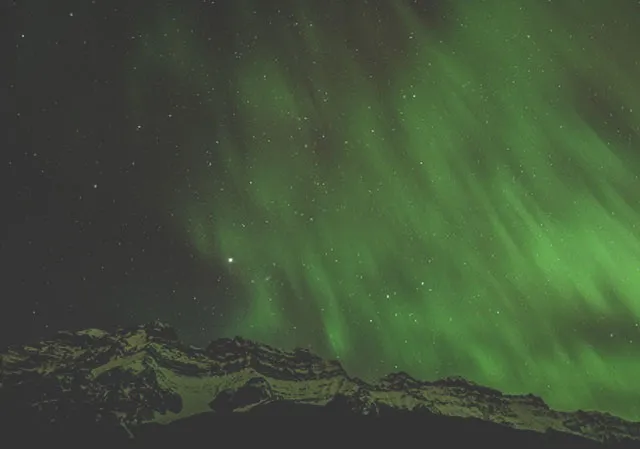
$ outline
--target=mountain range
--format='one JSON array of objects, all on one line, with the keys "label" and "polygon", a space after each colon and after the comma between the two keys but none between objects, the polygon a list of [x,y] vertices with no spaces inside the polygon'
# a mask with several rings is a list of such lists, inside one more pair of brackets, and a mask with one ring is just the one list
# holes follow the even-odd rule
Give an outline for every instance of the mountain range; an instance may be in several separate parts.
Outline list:
[{"label": "mountain range", "polygon": [[0,428],[4,437],[27,445],[37,440],[53,443],[77,442],[135,447],[150,447],[169,442],[177,444],[222,444],[229,437],[234,443],[250,440],[258,444],[291,440],[297,444],[377,445],[444,447],[521,447],[640,448],[640,425],[605,413],[580,411],[564,412],[551,410],[541,398],[531,395],[508,395],[457,376],[434,381],[420,381],[403,372],[390,373],[373,384],[349,375],[338,361],[324,359],[305,349],[286,351],[242,338],[217,339],[203,349],[182,343],[173,327],[158,321],[110,331],[95,329],[59,332],[46,340],[30,344],[16,345],[0,350]]}]

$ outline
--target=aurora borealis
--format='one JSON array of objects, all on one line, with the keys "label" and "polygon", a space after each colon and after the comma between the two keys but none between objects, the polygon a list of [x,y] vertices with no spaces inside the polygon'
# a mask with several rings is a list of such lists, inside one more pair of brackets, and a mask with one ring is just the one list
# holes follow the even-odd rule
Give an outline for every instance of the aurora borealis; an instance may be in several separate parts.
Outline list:
[{"label": "aurora borealis", "polygon": [[[635,43],[640,42],[640,6],[637,2],[531,1],[272,1],[243,1],[159,7],[131,19],[137,33],[124,57],[123,92],[127,115],[127,146],[144,147],[149,179],[137,193],[167,220],[168,234],[185,241],[204,272],[227,279],[224,302],[216,288],[200,288],[200,299],[230,311],[214,320],[221,335],[237,335],[284,347],[307,346],[324,356],[339,358],[349,373],[371,380],[398,369],[426,380],[457,374],[508,393],[535,393],[556,409],[599,409],[632,419],[640,420],[640,59]],[[152,133],[172,132],[170,143]]]}]

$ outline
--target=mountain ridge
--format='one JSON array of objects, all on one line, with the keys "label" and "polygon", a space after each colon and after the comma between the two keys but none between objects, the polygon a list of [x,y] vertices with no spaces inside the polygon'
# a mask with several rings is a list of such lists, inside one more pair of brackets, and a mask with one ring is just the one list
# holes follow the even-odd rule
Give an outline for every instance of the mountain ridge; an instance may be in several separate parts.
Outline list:
[{"label": "mountain ridge", "polygon": [[183,344],[172,326],[157,321],[137,326],[118,328],[111,332],[98,329],[58,332],[50,339],[27,345],[13,345],[0,352],[0,422],[10,423],[7,428],[28,430],[25,434],[39,434],[67,438],[80,433],[77,429],[91,429],[90,434],[125,442],[151,442],[183,433],[206,437],[213,427],[220,433],[228,426],[220,423],[262,417],[310,418],[317,427],[322,421],[340,416],[374,418],[379,431],[391,420],[406,428],[405,434],[426,429],[450,439],[465,436],[499,443],[507,441],[521,445],[528,442],[537,447],[640,447],[640,423],[627,421],[607,413],[578,411],[574,412],[553,411],[540,397],[532,395],[508,395],[457,376],[433,381],[421,381],[403,372],[388,373],[376,382],[367,382],[349,375],[338,361],[324,359],[306,349],[283,350],[239,337],[214,340],[204,348]]}]

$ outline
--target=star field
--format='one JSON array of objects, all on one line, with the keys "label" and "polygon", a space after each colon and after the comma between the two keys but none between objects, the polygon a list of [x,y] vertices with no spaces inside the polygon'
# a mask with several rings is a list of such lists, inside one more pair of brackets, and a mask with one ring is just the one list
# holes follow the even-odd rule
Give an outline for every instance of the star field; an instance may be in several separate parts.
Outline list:
[{"label": "star field", "polygon": [[15,72],[7,84],[14,113],[5,166],[8,196],[0,253],[5,289],[0,338],[12,343],[48,335],[60,328],[121,325],[160,319],[173,325],[187,342],[202,345],[217,337],[238,335],[287,348],[308,347],[326,357],[339,358],[350,373],[371,380],[398,369],[427,380],[456,374],[509,393],[535,393],[557,409],[594,409],[640,420],[640,158],[640,60],[634,44],[640,41],[640,5],[636,2],[543,1],[262,1],[158,2],[148,7],[97,1],[31,7],[13,4]]}]

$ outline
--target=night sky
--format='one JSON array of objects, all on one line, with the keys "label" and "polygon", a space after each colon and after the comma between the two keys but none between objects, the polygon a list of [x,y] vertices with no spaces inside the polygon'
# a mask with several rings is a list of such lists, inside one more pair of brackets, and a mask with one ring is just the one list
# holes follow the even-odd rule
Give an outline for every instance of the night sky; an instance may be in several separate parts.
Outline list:
[{"label": "night sky", "polygon": [[173,325],[187,343],[203,346],[213,338],[239,335],[288,349],[299,346],[342,361],[349,373],[371,380],[400,369],[425,381],[456,374],[509,393],[535,393],[558,409],[597,409],[640,420],[640,3],[634,0],[472,1],[277,0],[177,1],[19,1],[1,8],[10,23],[9,80],[3,79],[9,142],[2,152],[1,275],[0,343],[13,344],[50,336],[57,330],[137,324],[159,319]]}]

